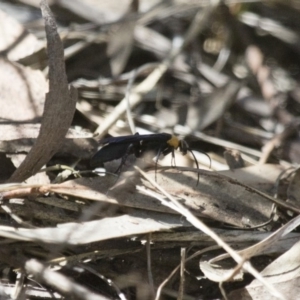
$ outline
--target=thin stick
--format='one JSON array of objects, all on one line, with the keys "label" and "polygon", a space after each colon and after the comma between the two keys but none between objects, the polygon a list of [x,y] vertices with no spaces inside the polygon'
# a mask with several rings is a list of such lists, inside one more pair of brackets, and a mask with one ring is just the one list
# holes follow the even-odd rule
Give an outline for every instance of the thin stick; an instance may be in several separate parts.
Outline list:
[{"label": "thin stick", "polygon": [[181,248],[181,255],[180,272],[180,282],[178,294],[177,300],[182,300],[183,298],[184,290],[185,272],[185,264],[186,248]]},{"label": "thin stick", "polygon": [[154,284],[152,272],[151,261],[151,234],[150,232],[147,236],[146,251],[147,249],[147,266],[148,282],[150,287],[151,295],[152,293],[152,298],[154,298],[155,292],[154,288]]}]

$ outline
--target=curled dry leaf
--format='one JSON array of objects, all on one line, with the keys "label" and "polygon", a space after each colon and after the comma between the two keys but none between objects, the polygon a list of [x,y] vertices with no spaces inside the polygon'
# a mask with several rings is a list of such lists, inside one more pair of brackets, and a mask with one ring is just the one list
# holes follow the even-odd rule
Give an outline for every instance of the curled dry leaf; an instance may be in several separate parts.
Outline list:
[{"label": "curled dry leaf", "polygon": [[[280,239],[286,235],[287,235],[299,225],[300,221],[300,217],[298,216],[277,230],[261,241],[245,249],[238,251],[239,254],[246,260],[247,260],[254,256],[266,254],[271,252],[270,248],[274,251],[280,242]],[[239,280],[233,274],[233,266],[229,271],[226,266],[227,262],[223,260],[230,257],[228,253],[217,256],[209,261],[200,261],[200,268],[210,280],[221,282],[221,281],[234,280]],[[276,274],[278,274],[278,265],[275,264],[276,268]],[[257,281],[258,286],[262,287],[261,283]],[[286,265],[285,264],[285,268],[289,269],[291,267]],[[299,263],[296,261],[297,269]],[[282,277],[278,277],[279,282]],[[239,274],[242,274],[242,271],[239,271]],[[274,282],[272,279],[271,281],[272,285]],[[229,264],[233,264],[232,260]],[[218,265],[214,264],[218,261]],[[285,269],[282,273],[286,273]],[[268,275],[274,275],[272,274],[265,274]],[[286,240],[282,242],[286,243]],[[284,256],[288,253],[286,253],[282,256]],[[295,275],[293,273],[292,277]],[[232,277],[227,277],[229,275]],[[289,276],[286,277],[289,278]]]},{"label": "curled dry leaf", "polygon": [[211,264],[207,261],[200,261],[200,268],[204,275],[211,280],[216,282],[229,281],[238,281],[243,280],[243,272],[241,271],[237,272],[237,274],[234,273],[234,267],[235,263],[232,263],[233,266],[229,267],[226,268],[225,266],[217,264]]},{"label": "curled dry leaf", "polygon": [[64,58],[64,53],[62,44],[58,34],[54,18],[46,2],[42,0],[41,7],[45,22],[48,49],[49,65],[49,92],[46,96],[42,123],[39,135],[35,144],[23,162],[10,179],[11,182],[17,182],[22,181],[34,174],[55,154],[60,147],[67,131],[71,124],[75,110],[77,94],[74,89],[69,90],[67,78],[65,71]]},{"label": "curled dry leaf", "polygon": [[[257,255],[261,255],[266,253],[266,251],[276,244],[281,238],[285,236],[291,232],[300,225],[300,216],[298,216],[293,219],[284,225],[260,242],[249,247],[245,249],[239,251],[239,254],[246,259]],[[221,255],[216,257],[211,260],[213,262],[222,260],[230,256],[227,254],[223,254]]]},{"label": "curled dry leaf", "polygon": [[[274,285],[278,291],[285,295],[286,299],[298,299],[300,291],[299,287],[300,279],[300,259],[299,255],[300,247],[300,242],[297,242],[293,247],[278,258],[266,267],[261,273],[261,274],[266,280]],[[228,295],[229,299],[247,299],[251,296],[251,299],[270,299],[269,293],[266,289],[258,280],[254,280],[250,285],[243,289],[237,290],[233,292]]]}]

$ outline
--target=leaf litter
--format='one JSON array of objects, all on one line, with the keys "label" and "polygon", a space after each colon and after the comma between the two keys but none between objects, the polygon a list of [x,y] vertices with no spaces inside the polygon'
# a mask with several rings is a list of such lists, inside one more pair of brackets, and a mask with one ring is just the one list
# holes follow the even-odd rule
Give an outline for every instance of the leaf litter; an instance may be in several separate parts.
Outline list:
[{"label": "leaf litter", "polygon": [[[297,299],[299,221],[298,186],[299,112],[298,23],[299,9],[292,3],[253,3],[248,5],[231,1],[204,3],[185,2],[128,1],[121,6],[114,1],[109,2],[80,0],[71,5],[64,1],[48,2],[44,0],[41,5],[43,17],[36,13],[40,5],[34,1],[6,2],[10,16],[1,11],[1,27],[6,32],[0,39],[2,53],[0,90],[1,214],[0,234],[2,238],[1,267],[15,275],[8,277],[2,274],[1,293],[15,299],[24,295],[29,299],[47,299],[50,286],[58,298],[97,299],[217,299]],[[110,161],[96,170],[91,170],[89,160],[97,150],[99,141],[102,137],[135,134],[134,129],[129,129],[128,114],[140,134],[167,132],[183,137],[202,166],[198,171],[191,157],[167,156],[157,165],[147,157],[127,160],[120,174],[113,174],[121,161]],[[200,152],[206,152],[212,160],[211,168],[201,159]],[[32,12],[21,18],[16,2]],[[25,284],[30,275],[36,281]],[[197,186],[197,172],[201,178]],[[23,19],[22,25],[14,19]],[[50,11],[55,9],[55,19]]]}]

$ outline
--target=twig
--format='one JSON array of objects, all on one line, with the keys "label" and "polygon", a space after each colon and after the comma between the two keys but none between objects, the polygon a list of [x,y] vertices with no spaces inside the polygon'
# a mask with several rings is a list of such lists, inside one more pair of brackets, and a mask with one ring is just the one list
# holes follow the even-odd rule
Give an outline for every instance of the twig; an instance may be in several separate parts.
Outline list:
[{"label": "twig", "polygon": [[183,298],[184,289],[185,273],[185,262],[186,248],[181,248],[181,255],[180,272],[180,282],[178,294],[177,300],[182,300]]},{"label": "twig", "polygon": [[148,280],[150,288],[151,293],[154,298],[155,293],[154,290],[154,284],[152,272],[151,261],[151,234],[150,232],[147,236],[146,251],[147,249],[147,268]]}]

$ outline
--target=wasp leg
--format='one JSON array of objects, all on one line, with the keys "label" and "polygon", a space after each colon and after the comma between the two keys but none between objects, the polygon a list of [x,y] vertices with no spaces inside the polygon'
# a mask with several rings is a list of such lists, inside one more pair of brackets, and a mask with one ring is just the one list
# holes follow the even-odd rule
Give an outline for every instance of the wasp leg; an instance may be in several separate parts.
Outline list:
[{"label": "wasp leg", "polygon": [[199,183],[200,176],[199,169],[199,165],[197,160],[194,154],[191,149],[188,148],[187,150],[191,153],[194,159],[195,163],[197,167],[197,172],[198,170],[197,175],[197,186]]},{"label": "wasp leg", "polygon": [[171,152],[172,154],[171,165],[172,167],[176,167],[175,152],[173,148]]},{"label": "wasp leg", "polygon": [[158,150],[155,163],[155,181],[157,181],[157,166],[159,158],[162,152],[161,146]]},{"label": "wasp leg", "polygon": [[124,166],[129,155],[132,154],[132,153],[134,146],[135,145],[131,144],[127,147],[125,154],[122,156],[120,165],[119,166],[115,172],[119,177],[121,172],[123,166]]}]

